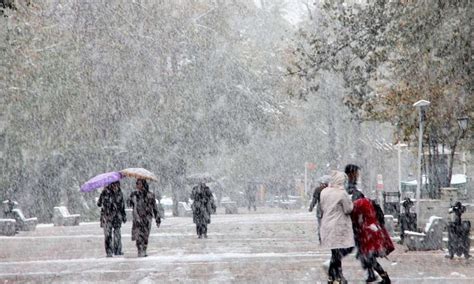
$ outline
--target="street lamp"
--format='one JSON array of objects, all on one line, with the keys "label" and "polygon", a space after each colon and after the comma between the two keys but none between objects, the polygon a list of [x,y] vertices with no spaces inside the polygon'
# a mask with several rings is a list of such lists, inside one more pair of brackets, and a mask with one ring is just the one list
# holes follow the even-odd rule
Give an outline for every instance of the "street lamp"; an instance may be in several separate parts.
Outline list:
[{"label": "street lamp", "polygon": [[416,210],[417,218],[419,221],[420,215],[420,196],[422,181],[421,167],[422,151],[423,128],[423,110],[430,105],[430,102],[425,100],[420,100],[413,104],[413,106],[419,109],[419,134],[418,157],[418,178],[416,192]]},{"label": "street lamp", "polygon": [[403,147],[407,147],[407,144],[401,143],[400,144],[400,140],[397,144],[398,168],[398,188],[400,196],[401,198],[402,194],[401,179],[402,174],[401,173],[401,148]]},{"label": "street lamp", "polygon": [[[461,129],[461,133],[460,138],[463,138],[468,126],[469,118],[464,116],[457,119],[458,124],[460,129]],[[463,174],[466,175],[466,154],[464,150],[463,153],[462,159],[463,169]]]},{"label": "street lamp", "polygon": [[467,117],[461,117],[457,119],[458,124],[460,129],[461,129],[462,132],[461,137],[463,136],[467,129],[468,125],[469,118]]}]

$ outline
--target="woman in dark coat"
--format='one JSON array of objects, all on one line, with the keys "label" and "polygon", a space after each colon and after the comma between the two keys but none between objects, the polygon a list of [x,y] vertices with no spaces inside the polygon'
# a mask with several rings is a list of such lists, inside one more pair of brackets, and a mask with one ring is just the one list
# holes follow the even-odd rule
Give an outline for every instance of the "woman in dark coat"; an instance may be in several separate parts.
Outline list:
[{"label": "woman in dark coat", "polygon": [[105,187],[100,196],[97,205],[101,207],[100,225],[104,230],[106,257],[112,257],[112,254],[119,255],[123,255],[121,240],[121,224],[126,222],[125,204],[119,181],[111,184]]},{"label": "woman in dark coat", "polygon": [[147,255],[146,251],[147,249],[149,235],[151,230],[151,227],[153,216],[156,220],[156,226],[159,228],[161,220],[158,210],[154,193],[149,191],[148,183],[143,179],[138,179],[136,183],[136,188],[137,190],[131,193],[129,203],[133,210],[132,239],[132,241],[136,241],[136,244],[138,252],[138,257],[146,257]]},{"label": "woman in dark coat", "polygon": [[332,178],[328,175],[324,175],[324,176],[320,178],[320,185],[314,189],[314,190],[311,202],[309,208],[309,213],[310,211],[311,213],[316,205],[316,216],[318,223],[318,227],[317,229],[319,242],[321,245],[321,238],[320,231],[322,215],[320,204],[320,195],[322,190],[328,187],[330,178]]},{"label": "woman in dark coat", "polygon": [[200,183],[199,185],[194,187],[191,194],[191,198],[193,201],[192,207],[193,215],[193,221],[196,225],[197,234],[199,238],[207,238],[207,225],[211,223],[211,213],[215,213],[216,209],[214,198],[210,189],[210,188],[205,185],[205,183]]},{"label": "woman in dark coat", "polygon": [[385,257],[394,250],[394,246],[387,231],[383,225],[379,220],[377,213],[372,201],[368,198],[362,197],[353,202],[354,206],[351,214],[354,230],[354,237],[355,237],[358,249],[358,256],[360,259],[364,269],[366,269],[368,273],[368,277],[367,282],[372,282],[376,280],[374,269],[382,278],[382,283],[390,283],[390,279],[387,273],[377,261],[376,257]]}]

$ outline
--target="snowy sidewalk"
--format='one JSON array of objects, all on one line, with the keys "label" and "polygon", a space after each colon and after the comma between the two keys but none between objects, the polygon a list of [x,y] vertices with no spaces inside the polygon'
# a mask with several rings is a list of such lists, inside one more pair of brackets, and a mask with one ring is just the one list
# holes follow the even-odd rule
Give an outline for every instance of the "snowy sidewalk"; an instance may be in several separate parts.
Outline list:
[{"label": "snowy sidewalk", "polygon": [[[39,226],[35,232],[23,232],[13,237],[0,237],[0,283],[72,283],[110,282],[127,283],[187,282],[198,282],[227,283],[231,282],[260,283],[325,283],[326,277],[320,265],[329,258],[329,252],[319,247],[314,233],[316,229],[314,214],[298,211],[280,211],[264,214],[214,215],[209,230],[209,239],[196,239],[195,228],[191,218],[168,218],[164,220],[160,229],[153,227],[148,252],[149,258],[136,258],[136,248],[130,238],[130,222],[121,229],[125,255],[120,257],[106,258],[103,246],[103,232],[97,223],[86,223],[76,227],[63,227]],[[381,264],[389,271],[394,283],[474,283],[474,270],[471,264],[462,259],[449,260],[444,258],[445,253],[441,251],[419,252],[405,252],[404,247],[397,245],[396,250],[390,257],[390,261],[382,259]],[[351,255],[343,262],[345,275],[351,283],[364,283],[365,276],[357,260]]]}]

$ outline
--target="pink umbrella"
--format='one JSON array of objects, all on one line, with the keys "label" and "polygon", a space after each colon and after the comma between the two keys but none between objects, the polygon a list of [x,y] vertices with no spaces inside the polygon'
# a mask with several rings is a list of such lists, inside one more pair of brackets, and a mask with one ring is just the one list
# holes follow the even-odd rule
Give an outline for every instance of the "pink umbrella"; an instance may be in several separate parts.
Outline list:
[{"label": "pink umbrella", "polygon": [[79,189],[83,192],[89,192],[98,188],[104,187],[114,182],[118,181],[122,178],[122,174],[118,172],[110,172],[102,174],[101,174],[94,177],[85,183]]},{"label": "pink umbrella", "polygon": [[128,168],[121,171],[120,172],[123,176],[136,178],[139,179],[145,179],[150,180],[157,181],[158,179],[155,174],[143,168]]}]

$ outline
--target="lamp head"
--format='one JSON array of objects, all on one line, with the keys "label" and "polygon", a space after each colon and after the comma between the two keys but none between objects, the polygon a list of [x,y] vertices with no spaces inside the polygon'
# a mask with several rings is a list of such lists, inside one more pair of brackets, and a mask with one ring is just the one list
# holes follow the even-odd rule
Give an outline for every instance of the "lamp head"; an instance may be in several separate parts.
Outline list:
[{"label": "lamp head", "polygon": [[429,101],[425,100],[420,100],[416,102],[412,105],[415,107],[422,107],[429,106],[431,103]]},{"label": "lamp head", "polygon": [[469,118],[467,117],[461,117],[457,119],[458,123],[459,126],[462,131],[466,131],[468,126]]}]

